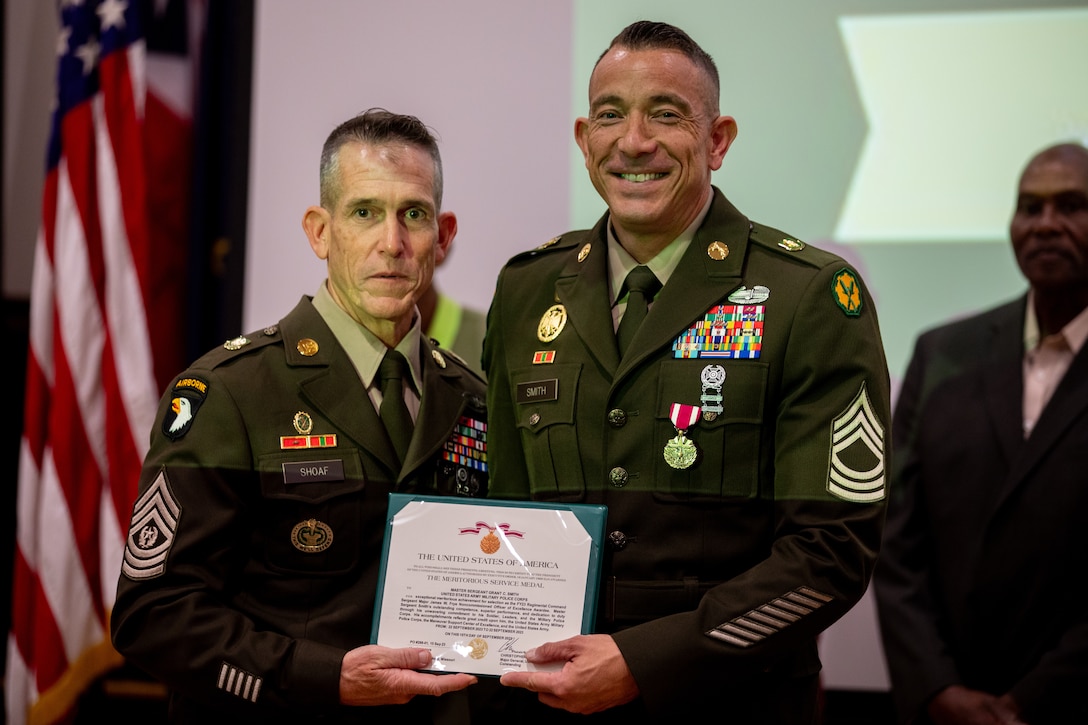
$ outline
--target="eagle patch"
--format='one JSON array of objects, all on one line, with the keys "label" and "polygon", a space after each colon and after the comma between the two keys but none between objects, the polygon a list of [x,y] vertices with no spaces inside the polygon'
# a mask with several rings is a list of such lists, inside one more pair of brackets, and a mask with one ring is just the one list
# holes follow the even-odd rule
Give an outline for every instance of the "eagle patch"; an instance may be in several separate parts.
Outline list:
[{"label": "eagle patch", "polygon": [[186,434],[191,426],[197,411],[206,397],[208,386],[207,382],[195,377],[184,377],[175,382],[170,408],[164,416],[162,427],[163,434],[172,440],[177,440]]}]

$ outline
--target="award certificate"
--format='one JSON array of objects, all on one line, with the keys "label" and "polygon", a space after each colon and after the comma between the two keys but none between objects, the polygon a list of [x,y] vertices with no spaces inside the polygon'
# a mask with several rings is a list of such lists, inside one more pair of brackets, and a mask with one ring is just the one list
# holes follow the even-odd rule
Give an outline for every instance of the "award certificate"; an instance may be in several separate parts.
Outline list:
[{"label": "award certificate", "polygon": [[538,669],[526,661],[523,653],[534,646],[593,631],[606,506],[391,494],[371,642],[388,647],[426,647],[434,654],[428,670],[499,676],[505,671]]}]

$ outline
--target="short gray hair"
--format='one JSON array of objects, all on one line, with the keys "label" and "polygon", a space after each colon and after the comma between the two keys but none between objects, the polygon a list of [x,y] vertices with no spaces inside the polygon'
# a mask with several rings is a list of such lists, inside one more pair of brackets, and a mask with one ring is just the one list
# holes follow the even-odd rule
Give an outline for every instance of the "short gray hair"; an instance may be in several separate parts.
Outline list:
[{"label": "short gray hair", "polygon": [[345,144],[353,142],[368,145],[379,146],[394,143],[405,143],[419,148],[430,155],[434,163],[434,183],[433,192],[436,209],[440,209],[443,191],[442,162],[435,134],[415,116],[393,113],[381,108],[372,108],[342,123],[331,132],[325,142],[320,159],[320,200],[322,207],[333,208],[339,193],[337,173],[339,168],[339,152]]}]

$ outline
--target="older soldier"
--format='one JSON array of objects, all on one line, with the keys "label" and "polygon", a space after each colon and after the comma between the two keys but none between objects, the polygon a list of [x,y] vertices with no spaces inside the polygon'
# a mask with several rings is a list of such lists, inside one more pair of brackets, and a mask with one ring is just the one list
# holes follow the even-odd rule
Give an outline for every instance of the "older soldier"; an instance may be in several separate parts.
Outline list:
[{"label": "older soldier", "polygon": [[302,224],[315,255],[327,263],[328,275],[313,297],[306,296],[278,324],[227,342],[178,376],[163,397],[141,478],[111,622],[114,644],[125,657],[168,685],[174,722],[349,723],[430,723],[477,678],[467,674],[437,675],[418,671],[431,663],[431,652],[421,648],[392,649],[369,644],[389,491],[485,495],[487,475],[475,467],[459,470],[449,451],[467,422],[485,419],[483,380],[421,335],[417,301],[457,232],[454,214],[441,210],[442,180],[440,156],[432,133],[416,118],[374,110],[344,122],[328,136],[321,158],[321,205],[307,208]]}]

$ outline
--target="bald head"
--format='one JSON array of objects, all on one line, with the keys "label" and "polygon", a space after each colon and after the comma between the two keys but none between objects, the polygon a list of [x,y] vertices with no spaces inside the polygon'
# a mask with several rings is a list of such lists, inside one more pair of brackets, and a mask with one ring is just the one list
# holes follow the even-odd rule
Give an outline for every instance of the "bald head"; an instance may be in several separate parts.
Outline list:
[{"label": "bald head", "polygon": [[1067,142],[1048,147],[1036,154],[1028,163],[1021,176],[1021,185],[1026,176],[1037,171],[1040,166],[1051,164],[1060,164],[1074,171],[1078,170],[1085,181],[1085,188],[1088,188],[1088,147],[1077,143]]},{"label": "bald head", "polygon": [[1037,317],[1043,334],[1056,332],[1088,305],[1088,149],[1078,143],[1063,143],[1043,149],[1029,161],[1020,178],[1017,195],[1017,205],[1010,224],[1010,237],[1018,265],[1035,294]]}]

